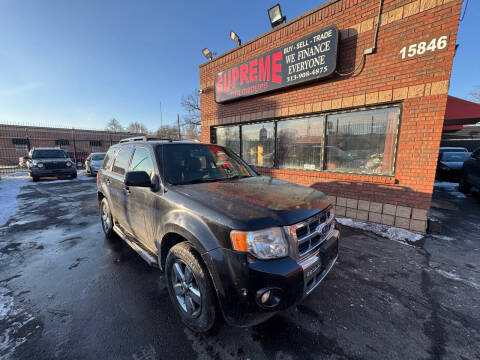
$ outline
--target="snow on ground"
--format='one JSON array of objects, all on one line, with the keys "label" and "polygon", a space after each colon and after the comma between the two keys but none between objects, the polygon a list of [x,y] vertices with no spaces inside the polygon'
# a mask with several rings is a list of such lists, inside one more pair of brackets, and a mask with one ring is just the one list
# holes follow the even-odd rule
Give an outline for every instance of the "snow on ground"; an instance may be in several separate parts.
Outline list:
[{"label": "snow on ground", "polygon": [[406,245],[410,242],[415,242],[423,238],[423,235],[417,234],[407,230],[390,226],[373,223],[368,223],[360,221],[353,220],[348,218],[337,217],[336,219],[340,224],[351,227],[375,233],[375,234]]},{"label": "snow on ground", "polygon": [[28,183],[29,179],[28,175],[25,173],[19,173],[3,177],[0,181],[0,226],[4,225],[12,215],[14,215],[17,209],[16,203],[17,201],[17,197],[20,192],[22,187]]},{"label": "snow on ground", "polygon": [[[24,333],[25,327],[35,319],[33,315],[26,311],[19,305],[15,305],[10,290],[3,286],[0,286],[0,322],[6,325],[0,335],[0,358],[4,359],[8,359],[12,358],[17,347],[26,342],[26,337],[20,337],[19,334]],[[28,332],[27,336],[31,334]]]},{"label": "snow on ground", "polygon": [[[9,218],[15,214],[17,209],[17,197],[21,191],[22,187],[33,182],[27,172],[18,172],[2,177],[0,180],[0,227],[6,224]],[[89,179],[84,170],[78,171],[78,177],[73,180],[68,179],[48,180],[40,180],[39,184],[49,184],[66,182],[71,181],[81,181]]]}]

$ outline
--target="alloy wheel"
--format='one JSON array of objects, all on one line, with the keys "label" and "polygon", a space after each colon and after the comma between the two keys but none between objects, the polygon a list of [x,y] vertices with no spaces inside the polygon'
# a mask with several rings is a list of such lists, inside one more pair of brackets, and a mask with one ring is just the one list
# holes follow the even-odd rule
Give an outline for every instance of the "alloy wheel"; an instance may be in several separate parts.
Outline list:
[{"label": "alloy wheel", "polygon": [[179,260],[176,260],[173,266],[171,278],[173,289],[178,303],[183,311],[192,317],[198,317],[201,311],[201,293],[193,272],[191,268],[183,262]]},{"label": "alloy wheel", "polygon": [[102,203],[102,211],[101,215],[102,219],[102,225],[105,231],[108,231],[110,228],[111,223],[111,219],[109,213],[108,205],[105,200]]}]

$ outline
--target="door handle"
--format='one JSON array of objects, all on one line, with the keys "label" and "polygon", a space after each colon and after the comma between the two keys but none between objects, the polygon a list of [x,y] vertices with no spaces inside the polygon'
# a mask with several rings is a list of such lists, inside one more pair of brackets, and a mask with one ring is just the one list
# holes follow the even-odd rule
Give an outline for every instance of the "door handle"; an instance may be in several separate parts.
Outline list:
[{"label": "door handle", "polygon": [[131,193],[131,191],[128,186],[124,186],[123,189],[127,195],[130,195]]}]

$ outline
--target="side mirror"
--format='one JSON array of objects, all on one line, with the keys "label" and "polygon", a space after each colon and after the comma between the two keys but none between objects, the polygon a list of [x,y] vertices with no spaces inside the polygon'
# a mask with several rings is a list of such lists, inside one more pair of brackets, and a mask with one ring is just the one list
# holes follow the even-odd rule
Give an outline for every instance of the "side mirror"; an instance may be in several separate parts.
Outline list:
[{"label": "side mirror", "polygon": [[158,175],[154,175],[152,178],[151,183],[151,187],[152,191],[156,192],[161,191],[163,194],[166,190],[166,189],[163,185]]},{"label": "side mirror", "polygon": [[152,183],[149,175],[144,171],[133,171],[131,172],[127,172],[124,180],[125,186],[140,187],[151,187]]},{"label": "side mirror", "polygon": [[32,159],[28,156],[24,156],[23,159],[26,160],[30,160]]}]

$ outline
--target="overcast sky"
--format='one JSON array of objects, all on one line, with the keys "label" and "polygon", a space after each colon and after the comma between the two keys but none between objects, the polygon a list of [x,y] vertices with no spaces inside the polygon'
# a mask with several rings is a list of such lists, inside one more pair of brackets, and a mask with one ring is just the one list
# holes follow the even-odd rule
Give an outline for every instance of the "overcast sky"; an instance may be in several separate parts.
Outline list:
[{"label": "overcast sky", "polygon": [[[234,29],[245,42],[271,29],[266,10],[277,2],[264,0],[234,1],[87,0],[77,1],[51,0],[0,0],[0,122],[15,122],[37,124],[56,124],[65,126],[102,128],[113,116],[125,126],[132,121],[141,121],[153,130],[160,126],[160,102],[162,103],[164,123],[174,123],[177,113],[181,113],[180,98],[196,89],[199,83],[198,65],[205,61],[201,52],[205,46],[220,54],[231,49],[235,45],[229,37],[229,30]],[[458,41],[460,45],[455,60],[450,93],[459,97],[465,97],[480,84],[480,47],[477,34],[477,20],[480,13],[480,1],[471,0],[464,20],[461,24]],[[296,1],[290,0],[281,2],[282,9],[287,19],[291,19],[325,2],[309,0]]]}]

